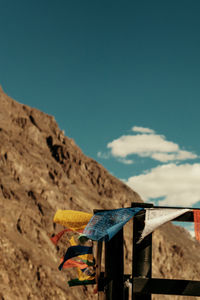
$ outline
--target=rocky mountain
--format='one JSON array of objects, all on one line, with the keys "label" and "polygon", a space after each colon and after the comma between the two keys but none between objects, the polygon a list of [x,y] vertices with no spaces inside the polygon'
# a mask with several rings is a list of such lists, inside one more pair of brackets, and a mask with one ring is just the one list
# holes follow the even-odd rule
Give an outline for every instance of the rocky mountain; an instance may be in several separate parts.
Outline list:
[{"label": "rocky mountain", "polygon": [[[57,209],[72,209],[91,212],[95,209],[106,209],[130,206],[130,202],[141,202],[140,196],[120,181],[108,173],[106,169],[92,159],[85,156],[73,140],[65,136],[58,126],[54,118],[38,110],[19,103],[7,96],[1,88],[0,93],[0,254],[0,299],[4,300],[45,299],[96,299],[91,288],[85,287],[68,288],[66,274],[58,271],[59,255],[62,250],[62,246],[57,248],[51,243],[50,238],[52,234],[59,231],[60,226],[53,224],[53,217]],[[200,246],[184,229],[168,224],[154,233],[153,244],[153,275],[157,277],[195,279],[200,279]],[[129,270],[131,254],[130,230],[127,226],[126,237],[126,254],[127,262],[126,269]],[[154,299],[182,299],[178,296],[154,296]],[[193,297],[184,297],[183,299],[196,299]]]}]

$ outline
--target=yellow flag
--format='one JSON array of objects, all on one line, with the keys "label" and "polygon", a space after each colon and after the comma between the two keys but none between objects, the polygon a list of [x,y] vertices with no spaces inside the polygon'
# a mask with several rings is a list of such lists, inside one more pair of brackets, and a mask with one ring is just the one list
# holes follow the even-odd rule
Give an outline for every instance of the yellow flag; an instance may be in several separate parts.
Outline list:
[{"label": "yellow flag", "polygon": [[77,231],[75,230],[80,230],[84,229],[88,222],[89,222],[93,215],[91,214],[79,211],[69,210],[58,210],[55,215],[53,221],[56,223],[58,223],[68,228]]},{"label": "yellow flag", "polygon": [[89,269],[87,273],[87,270],[86,273],[82,272],[82,270],[78,268],[77,267],[78,275],[78,279],[81,281],[87,280],[91,280],[95,279],[95,275],[92,276],[92,274],[94,271],[92,273],[92,269],[91,272]]}]

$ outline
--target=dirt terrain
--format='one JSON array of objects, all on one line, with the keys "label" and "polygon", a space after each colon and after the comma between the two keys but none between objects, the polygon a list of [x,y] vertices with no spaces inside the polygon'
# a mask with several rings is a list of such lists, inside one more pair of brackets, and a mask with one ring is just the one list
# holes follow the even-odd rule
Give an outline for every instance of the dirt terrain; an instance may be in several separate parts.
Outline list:
[{"label": "dirt terrain", "polygon": [[[0,296],[0,300],[63,299],[96,299],[91,287],[78,287],[68,288],[67,281],[70,277],[70,272],[58,272],[59,258],[63,246],[56,248],[50,241],[51,235],[62,228],[57,225],[53,224],[53,217],[57,209],[74,209],[92,213],[94,209],[106,209],[130,206],[131,202],[141,202],[140,196],[120,181],[107,172],[101,165],[92,159],[85,156],[73,140],[65,136],[56,123],[54,118],[38,110],[19,103],[7,96],[1,88],[0,93]],[[200,246],[184,229],[168,224],[155,232],[153,238],[153,277],[196,279],[200,279]],[[130,272],[131,252],[130,225],[126,231],[126,271]],[[166,296],[155,296],[154,299],[197,299],[192,297]]]}]

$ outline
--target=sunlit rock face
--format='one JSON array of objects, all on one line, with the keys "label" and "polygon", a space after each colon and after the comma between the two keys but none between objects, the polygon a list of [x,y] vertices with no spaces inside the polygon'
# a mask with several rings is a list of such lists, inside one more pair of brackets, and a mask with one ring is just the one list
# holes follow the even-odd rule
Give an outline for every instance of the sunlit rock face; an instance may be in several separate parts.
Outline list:
[{"label": "sunlit rock face", "polygon": [[[111,209],[130,206],[131,202],[140,202],[141,200],[138,194],[110,174],[97,162],[85,156],[73,140],[65,136],[56,123],[54,118],[38,110],[19,103],[7,96],[1,88],[0,93],[0,254],[0,299],[10,300],[41,299],[97,299],[92,287],[84,287],[68,288],[67,281],[70,277],[71,271],[58,272],[59,258],[66,248],[66,244],[62,243],[56,248],[49,239],[53,233],[60,231],[61,227],[53,225],[53,216],[57,209],[72,209],[91,212],[95,209]],[[183,230],[168,224],[154,234],[153,253],[153,277],[200,279],[199,265],[200,251],[199,245]],[[130,272],[131,258],[131,223],[125,230],[125,253],[126,259],[125,268],[126,272]],[[166,299],[182,299],[181,297],[168,296]],[[155,296],[155,299],[165,299],[163,296]],[[196,299],[189,297],[184,297],[183,299]]]}]

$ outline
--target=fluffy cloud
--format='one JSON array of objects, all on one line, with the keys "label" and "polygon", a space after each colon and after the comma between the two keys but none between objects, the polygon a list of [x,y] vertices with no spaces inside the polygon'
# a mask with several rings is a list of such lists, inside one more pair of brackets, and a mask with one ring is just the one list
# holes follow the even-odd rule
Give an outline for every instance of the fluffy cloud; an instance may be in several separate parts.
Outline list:
[{"label": "fluffy cloud", "polygon": [[178,151],[178,145],[172,142],[169,142],[165,140],[163,136],[152,134],[139,134],[137,135],[132,135],[122,136],[108,144],[107,147],[111,149],[111,151],[112,155],[116,156],[125,157],[132,154],[137,154],[144,157],[152,155],[152,153],[157,152],[161,153],[174,152]]},{"label": "fluffy cloud", "polygon": [[179,147],[179,145],[171,141],[166,140],[165,136],[156,134],[154,131],[148,128],[138,127],[133,127],[131,131],[140,132],[140,134],[132,135],[124,135],[110,142],[106,147],[110,149],[112,156],[120,158],[125,158],[129,155],[137,155],[141,157],[150,157],[155,160],[163,162],[178,161],[197,158],[197,155],[191,152],[182,150]]},{"label": "fluffy cloud", "polygon": [[191,206],[200,201],[200,164],[186,164],[178,165],[170,163],[172,164],[163,165],[152,169],[144,174],[137,176],[130,177],[126,183],[132,188],[140,194],[144,201],[148,201],[152,198],[160,198],[164,199],[159,202],[160,205],[179,206]]}]

